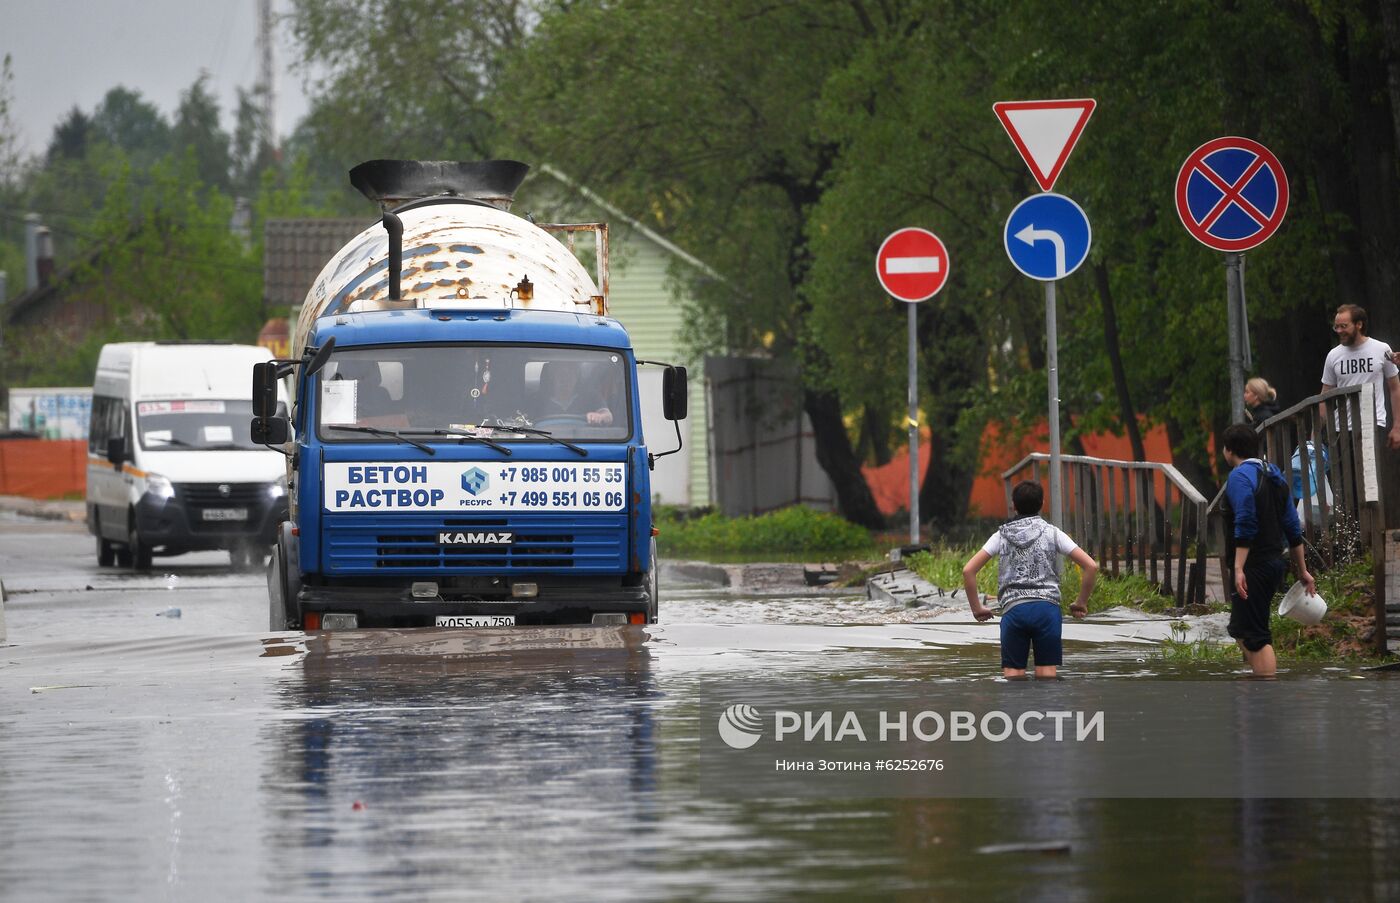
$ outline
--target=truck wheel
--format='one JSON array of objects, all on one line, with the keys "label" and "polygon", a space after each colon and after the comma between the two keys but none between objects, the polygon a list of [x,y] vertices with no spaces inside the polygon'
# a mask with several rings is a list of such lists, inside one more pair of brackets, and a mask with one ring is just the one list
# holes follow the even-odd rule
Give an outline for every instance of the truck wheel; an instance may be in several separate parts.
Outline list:
[{"label": "truck wheel", "polygon": [[659,616],[659,565],[656,542],[654,537],[651,541],[650,554],[650,568],[644,576],[644,584],[647,588],[648,594],[647,623],[657,623]]},{"label": "truck wheel", "polygon": [[301,616],[297,599],[300,589],[300,571],[295,549],[288,544],[295,541],[289,534],[289,524],[283,523],[277,543],[273,546],[267,569],[267,577],[269,597],[269,628],[275,631],[295,630],[301,628]]},{"label": "truck wheel", "polygon": [[115,565],[120,568],[130,568],[132,565],[132,553],[130,547],[122,547],[115,550],[114,559],[115,557]]},{"label": "truck wheel", "polygon": [[116,560],[116,551],[112,543],[98,536],[96,540],[97,550],[97,558],[99,567],[109,567],[113,566]]}]

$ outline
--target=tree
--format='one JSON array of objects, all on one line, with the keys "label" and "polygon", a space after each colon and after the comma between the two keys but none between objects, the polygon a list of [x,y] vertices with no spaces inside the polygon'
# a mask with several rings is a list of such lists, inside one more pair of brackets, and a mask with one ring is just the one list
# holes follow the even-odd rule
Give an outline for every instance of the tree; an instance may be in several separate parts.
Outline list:
[{"label": "tree", "polygon": [[192,153],[196,166],[194,176],[202,183],[225,193],[231,188],[231,159],[228,134],[220,128],[220,110],[218,102],[207,89],[208,74],[203,72],[181,96],[172,131],[175,154]]},{"label": "tree", "polygon": [[830,368],[830,352],[807,328],[811,304],[804,291],[813,261],[806,225],[832,171],[837,148],[812,128],[826,75],[848,57],[861,25],[849,6],[756,6],[732,0],[702,4],[664,2],[580,3],[545,14],[529,43],[517,56],[494,106],[498,122],[510,126],[512,139],[533,156],[545,156],[583,182],[596,187],[687,247],[698,249],[729,281],[696,286],[700,306],[689,334],[703,349],[760,352],[797,362],[803,377],[802,402],[817,437],[818,461],[833,481],[843,515],[867,526],[882,525],[849,436],[839,386],[824,376]]},{"label": "tree", "polygon": [[139,92],[119,86],[108,91],[93,112],[91,119],[93,130],[98,139],[123,150],[136,170],[143,171],[172,150],[171,126],[155,106],[143,98]]},{"label": "tree", "polygon": [[90,117],[75,106],[56,127],[46,153],[47,160],[51,163],[63,160],[80,159],[84,157],[93,138],[93,127]]}]

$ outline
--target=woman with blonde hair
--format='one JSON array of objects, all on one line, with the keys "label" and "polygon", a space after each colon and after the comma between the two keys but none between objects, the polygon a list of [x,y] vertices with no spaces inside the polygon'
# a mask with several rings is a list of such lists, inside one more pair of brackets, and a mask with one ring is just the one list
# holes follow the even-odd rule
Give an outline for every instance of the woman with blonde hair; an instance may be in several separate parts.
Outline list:
[{"label": "woman with blonde hair", "polygon": [[1261,423],[1278,414],[1281,410],[1276,402],[1277,393],[1263,377],[1254,377],[1247,381],[1242,395],[1246,406],[1246,419],[1255,424]]}]

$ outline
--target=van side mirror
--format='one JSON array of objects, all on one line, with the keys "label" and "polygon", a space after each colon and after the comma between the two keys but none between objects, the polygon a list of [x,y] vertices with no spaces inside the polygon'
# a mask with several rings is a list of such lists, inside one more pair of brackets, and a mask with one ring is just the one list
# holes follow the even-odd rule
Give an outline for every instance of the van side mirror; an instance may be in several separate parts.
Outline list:
[{"label": "van side mirror", "polygon": [[687,368],[680,366],[668,366],[663,373],[662,396],[664,418],[669,420],[678,421],[686,418],[688,409]]},{"label": "van side mirror", "polygon": [[106,456],[108,461],[116,466],[120,466],[125,458],[125,438],[121,436],[108,437],[106,448]]}]

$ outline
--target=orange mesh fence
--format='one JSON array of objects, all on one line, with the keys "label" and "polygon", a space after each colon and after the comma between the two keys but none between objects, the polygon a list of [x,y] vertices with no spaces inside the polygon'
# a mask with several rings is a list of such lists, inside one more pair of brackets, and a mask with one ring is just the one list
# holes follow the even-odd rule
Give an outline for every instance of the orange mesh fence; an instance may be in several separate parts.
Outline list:
[{"label": "orange mesh fence", "polygon": [[87,440],[76,440],[13,439],[0,441],[0,494],[40,499],[82,498],[85,493],[87,454]]}]

